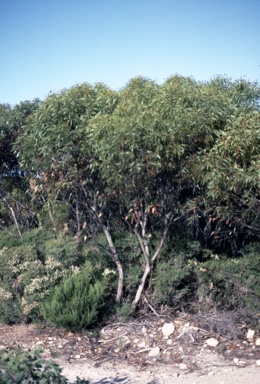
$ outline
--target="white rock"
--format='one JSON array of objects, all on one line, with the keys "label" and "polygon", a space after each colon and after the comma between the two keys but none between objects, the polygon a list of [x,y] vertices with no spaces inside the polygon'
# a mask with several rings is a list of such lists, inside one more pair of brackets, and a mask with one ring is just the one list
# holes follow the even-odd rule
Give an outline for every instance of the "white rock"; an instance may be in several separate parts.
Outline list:
[{"label": "white rock", "polygon": [[184,370],[186,370],[187,369],[187,365],[183,363],[180,363],[179,365],[179,369]]},{"label": "white rock", "polygon": [[144,340],[143,343],[142,341],[139,345],[138,343],[138,347],[143,348],[145,348],[146,344]]},{"label": "white rock", "polygon": [[239,359],[238,358],[234,358],[233,360],[235,364],[239,364]]},{"label": "white rock", "polygon": [[36,344],[36,346],[43,345],[44,344],[43,341],[39,340],[41,341],[37,341]]},{"label": "white rock", "polygon": [[255,363],[257,366],[260,366],[260,360],[256,360]]},{"label": "white rock", "polygon": [[148,354],[149,357],[158,357],[160,354],[160,348],[158,347],[154,347],[156,348],[151,349],[149,353]]},{"label": "white rock", "polygon": [[170,345],[174,342],[170,339],[168,339],[167,342],[168,345]]},{"label": "white rock", "polygon": [[210,338],[206,340],[205,343],[210,346],[212,347],[216,347],[219,343],[220,342],[216,339],[214,338]]},{"label": "white rock", "polygon": [[142,328],[142,332],[145,333],[147,332],[147,329],[144,325]]},{"label": "white rock", "polygon": [[175,328],[174,324],[172,323],[165,323],[162,328],[162,332],[164,336],[168,337],[169,336],[174,332]]},{"label": "white rock", "polygon": [[80,359],[80,355],[76,355],[75,358],[76,359]]},{"label": "white rock", "polygon": [[257,338],[255,342],[256,347],[257,346],[260,346],[260,338]]},{"label": "white rock", "polygon": [[255,331],[250,329],[249,329],[246,336],[247,340],[252,341],[254,337],[255,333]]}]

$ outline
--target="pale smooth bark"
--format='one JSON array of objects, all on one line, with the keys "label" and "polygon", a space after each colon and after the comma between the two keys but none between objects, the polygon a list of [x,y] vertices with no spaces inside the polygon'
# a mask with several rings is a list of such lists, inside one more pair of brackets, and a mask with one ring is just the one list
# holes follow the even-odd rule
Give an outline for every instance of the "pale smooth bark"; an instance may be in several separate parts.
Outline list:
[{"label": "pale smooth bark", "polygon": [[[146,262],[144,272],[136,293],[134,301],[132,303],[132,307],[135,308],[140,300],[146,283],[148,277],[152,269],[154,262],[160,253],[163,246],[166,240],[169,228],[173,218],[172,212],[165,215],[165,222],[164,231],[160,241],[154,254],[150,258],[150,253],[148,244],[147,239],[146,229],[147,219],[146,213],[143,220],[138,221],[135,227],[134,232],[138,239]],[[138,226],[141,226],[141,235],[138,231]]]}]

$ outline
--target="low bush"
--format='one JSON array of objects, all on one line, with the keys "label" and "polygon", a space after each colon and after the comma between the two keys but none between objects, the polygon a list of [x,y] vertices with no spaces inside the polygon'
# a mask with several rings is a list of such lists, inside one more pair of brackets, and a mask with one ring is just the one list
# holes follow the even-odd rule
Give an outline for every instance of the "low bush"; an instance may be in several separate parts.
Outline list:
[{"label": "low bush", "polygon": [[[17,349],[11,348],[8,350],[0,349],[0,383],[5,384],[31,384],[35,383],[42,384],[69,384],[68,379],[62,375],[62,370],[56,362],[46,360],[41,356],[44,351],[40,348],[35,350],[24,352],[19,348]],[[90,382],[77,378],[76,384],[87,384]]]},{"label": "low bush", "polygon": [[104,291],[104,285],[102,281],[97,279],[95,268],[88,262],[83,269],[83,270],[73,275],[65,277],[62,281],[50,294],[48,298],[46,298],[41,307],[41,313],[46,320],[59,327],[67,328],[71,330],[78,331],[89,326],[95,322],[98,316],[102,303]]},{"label": "low bush", "polygon": [[239,308],[246,308],[248,315],[259,312],[260,308],[260,260],[259,255],[260,251],[260,247],[259,243],[252,244],[242,249],[238,257],[234,258],[227,257],[226,255],[218,255],[212,254],[211,259],[203,263],[196,263],[194,271],[197,277],[197,295],[201,310],[206,311],[213,307],[217,307],[221,309],[233,310]]},{"label": "low bush", "polygon": [[11,324],[23,321],[30,321],[39,320],[39,308],[42,302],[52,288],[58,284],[64,275],[69,271],[74,270],[74,266],[79,264],[78,262],[79,258],[76,244],[73,239],[65,236],[55,237],[50,233],[42,229],[35,229],[28,233],[23,234],[22,238],[16,238],[16,244],[12,236],[5,236],[5,240],[0,236],[4,245],[0,250],[0,321]]}]

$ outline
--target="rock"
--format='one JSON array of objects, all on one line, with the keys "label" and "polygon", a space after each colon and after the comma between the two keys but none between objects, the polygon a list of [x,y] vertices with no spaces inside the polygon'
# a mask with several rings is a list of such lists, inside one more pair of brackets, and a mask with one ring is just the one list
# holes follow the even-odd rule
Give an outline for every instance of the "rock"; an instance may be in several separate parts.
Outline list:
[{"label": "rock", "polygon": [[146,344],[144,340],[143,343],[142,341],[139,345],[138,343],[138,347],[143,348],[145,348]]},{"label": "rock", "polygon": [[260,360],[256,360],[255,363],[257,366],[260,366]]},{"label": "rock", "polygon": [[167,342],[168,345],[170,345],[174,342],[170,339],[168,339]]},{"label": "rock", "polygon": [[154,347],[156,348],[151,349],[149,353],[148,354],[149,357],[158,357],[160,354],[160,348],[158,347]]},{"label": "rock", "polygon": [[246,337],[248,341],[253,341],[254,335],[255,335],[255,331],[250,329],[248,329]]},{"label": "rock", "polygon": [[206,340],[206,343],[208,346],[215,347],[219,344],[219,341],[216,339],[214,338],[210,338]]},{"label": "rock", "polygon": [[255,342],[256,347],[257,346],[260,346],[260,338],[257,338]]},{"label": "rock", "polygon": [[165,323],[162,328],[162,332],[165,337],[168,337],[169,336],[174,332],[175,328],[174,324],[172,323]]},{"label": "rock", "polygon": [[233,360],[235,364],[239,364],[239,359],[238,358],[234,358]]},{"label": "rock", "polygon": [[36,346],[39,346],[44,344],[44,342],[40,340],[36,342]]},{"label": "rock", "polygon": [[179,365],[179,369],[184,370],[186,370],[187,369],[187,365],[183,363],[180,363]]}]

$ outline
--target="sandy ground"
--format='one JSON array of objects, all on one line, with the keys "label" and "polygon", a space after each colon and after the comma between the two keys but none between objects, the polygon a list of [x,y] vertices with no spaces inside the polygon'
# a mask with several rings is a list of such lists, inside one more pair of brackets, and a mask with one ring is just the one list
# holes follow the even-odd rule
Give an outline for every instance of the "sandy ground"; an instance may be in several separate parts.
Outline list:
[{"label": "sandy ground", "polygon": [[87,361],[79,363],[74,363],[70,365],[64,361],[60,361],[60,364],[63,368],[63,374],[72,381],[78,376],[82,379],[90,380],[90,384],[170,384],[174,383],[179,384],[260,384],[260,367],[253,366],[247,367],[237,367],[228,365],[218,366],[212,366],[201,372],[184,373],[180,373],[168,366],[160,367],[156,366],[144,371],[136,370],[130,366],[117,368],[113,366],[109,366],[95,367],[91,361]]},{"label": "sandy ground", "polygon": [[[113,323],[103,327],[95,338],[89,333],[78,334],[53,327],[30,325],[9,326],[0,324],[0,348],[14,347],[18,346],[25,350],[41,347],[44,351],[44,356],[47,360],[56,360],[63,370],[62,374],[73,383],[77,377],[87,380],[92,384],[254,384],[260,384],[260,356],[259,333],[254,335],[254,340],[250,341],[246,339],[248,328],[243,329],[244,337],[232,339],[218,336],[219,343],[217,347],[208,346],[206,341],[211,337],[217,335],[194,326],[186,315],[182,318],[169,319],[141,320],[143,322]],[[175,329],[169,336],[164,336],[162,329],[167,321],[173,322]],[[160,345],[159,354],[149,356],[149,352]],[[54,359],[52,352],[58,352],[59,359]],[[212,318],[215,325],[220,316]],[[211,318],[207,317],[208,323]]]}]

